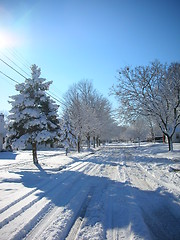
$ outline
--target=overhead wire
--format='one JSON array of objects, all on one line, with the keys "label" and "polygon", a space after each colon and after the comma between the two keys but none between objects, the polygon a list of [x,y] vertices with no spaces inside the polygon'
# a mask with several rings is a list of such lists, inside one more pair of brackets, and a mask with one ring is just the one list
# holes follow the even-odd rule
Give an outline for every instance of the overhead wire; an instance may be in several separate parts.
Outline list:
[{"label": "overhead wire", "polygon": [[[51,94],[52,94],[57,98],[60,99],[59,95],[58,97],[57,95],[60,91],[61,92],[53,82],[52,85],[55,89],[55,90],[53,90],[53,94],[52,92],[52,91],[48,91],[51,92]],[[20,56],[18,57],[22,58],[22,60],[26,61],[29,65],[30,67],[31,64],[28,60],[23,57],[20,52],[16,51],[18,50],[14,48],[13,50],[17,56]],[[55,91],[56,91],[56,94],[54,92]],[[62,95],[62,93],[59,94]],[[43,74],[42,76],[44,77]],[[58,89],[58,93],[57,91]],[[60,101],[62,101],[61,99]]]},{"label": "overhead wire", "polygon": [[24,78],[26,79],[26,77],[14,68],[7,63],[7,62],[0,58],[0,61],[7,65],[9,67],[13,70]]},{"label": "overhead wire", "polygon": [[18,57],[23,60],[25,63],[26,61],[26,63],[28,67],[28,69],[31,64],[28,60],[24,58],[24,56],[16,49],[14,48],[12,49],[16,56],[20,56]]},{"label": "overhead wire", "polygon": [[[16,60],[21,59],[21,62],[19,61],[22,65],[24,65],[23,62],[29,63],[27,64],[30,66],[26,67],[28,66],[25,67],[29,70],[31,63],[26,59],[22,56],[22,55],[17,49],[13,48],[6,48],[6,50],[14,57],[15,55],[16,59]],[[53,92],[53,94],[51,91],[51,95],[52,93],[56,98],[60,99],[60,97],[56,95],[60,93],[61,96],[62,94],[62,92],[57,88],[58,87],[53,84],[55,83],[52,83],[52,87],[54,87]],[[30,75],[25,72],[29,77]],[[18,68],[20,68],[19,65]],[[55,91],[56,93],[56,94],[54,93]],[[59,100],[62,101],[64,100]]]},{"label": "overhead wire", "polygon": [[[0,70],[0,73],[9,79],[17,84],[21,84],[20,83],[6,74]],[[51,96],[53,95],[47,92],[47,96],[48,95],[53,99],[60,103],[60,104],[65,105],[62,101],[58,99],[53,96]]]},{"label": "overhead wire", "polygon": [[[13,67],[8,63],[2,59],[0,57],[0,61],[2,62],[10,68],[17,73],[22,77],[25,79],[27,79],[27,77],[26,77],[21,73]],[[65,106],[65,103],[55,94],[49,90],[49,91],[48,95],[50,96],[59,103]],[[9,79],[14,82],[18,84],[19,84],[19,82],[12,78],[8,75],[1,71],[0,72],[2,74]],[[20,69],[22,69],[20,70],[24,72],[29,76],[31,76],[27,73],[15,63],[14,62],[14,61],[10,59],[10,58],[6,56],[6,57]],[[17,57],[17,54],[16,55]]]},{"label": "overhead wire", "polygon": [[[2,74],[1,79],[2,81],[3,79],[6,83],[8,81],[9,84],[14,87],[14,82],[11,81],[13,80],[6,78],[8,77],[4,76],[4,74]],[[1,74],[1,70],[0,72]]]},{"label": "overhead wire", "polygon": [[17,65],[19,64],[17,64],[5,54],[1,51],[0,51],[3,56],[4,56],[12,63],[17,67],[28,76],[30,77],[30,74],[25,71],[20,67]]},{"label": "overhead wire", "polygon": [[32,63],[30,63],[26,60],[24,58],[20,57],[20,54],[16,54],[18,53],[14,52],[14,49],[10,48],[6,48],[8,47],[5,48],[7,52],[9,52],[10,55],[14,57],[13,58],[17,59],[15,60],[22,64],[25,68],[29,70],[29,68],[31,64]]},{"label": "overhead wire", "polygon": [[4,73],[0,70],[0,73],[4,75],[4,76],[8,78],[12,81],[18,84],[20,83],[9,76]]},{"label": "overhead wire", "polygon": [[60,99],[60,97],[55,94],[51,91],[49,89],[49,92],[61,101],[62,101],[64,100]]},{"label": "overhead wire", "polygon": [[64,103],[60,100],[51,95],[48,91],[47,94],[53,98],[55,100],[61,104],[65,106],[66,106],[65,103]]}]

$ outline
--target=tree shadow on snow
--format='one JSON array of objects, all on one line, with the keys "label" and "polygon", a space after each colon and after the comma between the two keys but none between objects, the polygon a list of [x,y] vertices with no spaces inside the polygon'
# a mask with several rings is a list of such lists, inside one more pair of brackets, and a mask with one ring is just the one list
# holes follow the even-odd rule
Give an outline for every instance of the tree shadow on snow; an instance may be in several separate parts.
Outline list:
[{"label": "tree shadow on snow", "polygon": [[[136,147],[130,147],[128,151],[127,150],[126,148],[119,148],[119,152],[117,151],[117,147],[116,149],[116,153],[111,152],[113,153],[111,155],[107,154],[108,155],[103,155],[103,159],[102,161],[102,156],[98,154],[93,157],[93,155],[92,155],[89,157],[88,155],[87,158],[82,157],[82,160],[80,157],[76,157],[70,156],[71,159],[76,162],[91,162],[97,164],[101,164],[114,166],[118,166],[127,165],[125,164],[130,162],[141,163],[156,163],[161,165],[167,165],[172,164],[177,162],[175,161],[173,161],[167,158],[159,157],[157,158],[154,154],[154,157],[145,155],[139,155],[139,153],[136,153],[135,148]],[[118,158],[117,156],[118,154]]]},{"label": "tree shadow on snow", "polygon": [[0,160],[15,160],[15,159],[17,155],[17,153],[13,152],[0,152]]},{"label": "tree shadow on snow", "polygon": [[102,156],[96,156],[90,155],[90,158],[86,157],[88,158],[84,158],[84,156],[81,160],[81,158],[71,156],[70,158],[75,162],[90,162],[95,164],[99,164],[102,165],[102,164],[106,165],[110,165],[114,166],[120,164],[120,161],[115,158],[114,159],[112,155],[111,158],[109,156],[105,157],[107,156],[103,156],[103,162],[102,160]]},{"label": "tree shadow on snow", "polygon": [[[106,177],[91,176],[81,172],[64,170],[55,174],[49,174],[39,165],[37,165],[39,171],[23,171],[16,173],[21,175],[21,183],[28,188],[36,188],[41,191],[34,194],[40,199],[44,197],[50,200],[54,206],[63,207],[72,211],[72,218],[74,219],[69,227],[70,228],[71,226],[78,217],[82,215],[82,211],[84,211],[85,219],[85,225],[94,226],[97,222],[101,223],[105,232],[129,228],[134,235],[147,239],[160,239],[179,239],[180,233],[180,208],[174,195],[167,192],[161,193],[160,189],[156,189],[156,191],[148,191],[133,187],[127,182],[120,182],[114,181]],[[86,160],[95,163],[94,159],[90,159]],[[67,233],[71,229],[66,228]],[[90,201],[86,201],[88,197]]]}]

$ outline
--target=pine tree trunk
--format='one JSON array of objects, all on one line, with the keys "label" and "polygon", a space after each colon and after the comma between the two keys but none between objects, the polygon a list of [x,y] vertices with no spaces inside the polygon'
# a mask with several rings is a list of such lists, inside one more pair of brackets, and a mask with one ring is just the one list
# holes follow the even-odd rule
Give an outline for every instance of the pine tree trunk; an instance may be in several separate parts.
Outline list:
[{"label": "pine tree trunk", "polygon": [[37,153],[37,147],[36,143],[32,143],[32,148],[33,158],[33,162],[34,164],[38,164]]},{"label": "pine tree trunk", "polygon": [[173,147],[172,136],[167,136],[168,140],[169,151],[173,151]]}]

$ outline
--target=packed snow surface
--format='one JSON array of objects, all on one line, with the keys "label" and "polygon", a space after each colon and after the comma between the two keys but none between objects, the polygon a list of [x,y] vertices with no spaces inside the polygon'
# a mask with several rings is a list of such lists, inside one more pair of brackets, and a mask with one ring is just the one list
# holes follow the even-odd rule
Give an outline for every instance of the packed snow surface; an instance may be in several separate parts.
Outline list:
[{"label": "packed snow surface", "polygon": [[62,150],[42,151],[38,151],[39,163],[37,166],[32,163],[32,155],[30,151],[21,151],[13,153],[8,153],[4,152],[0,153],[0,240],[19,239],[66,239],[70,240],[75,239],[79,240],[94,239],[158,239],[162,240],[171,239],[180,239],[180,144],[174,144],[174,152],[170,153],[167,150],[167,145],[159,144],[144,144],[140,146],[129,144],[113,144],[104,146],[94,152],[70,153],[67,157]]}]

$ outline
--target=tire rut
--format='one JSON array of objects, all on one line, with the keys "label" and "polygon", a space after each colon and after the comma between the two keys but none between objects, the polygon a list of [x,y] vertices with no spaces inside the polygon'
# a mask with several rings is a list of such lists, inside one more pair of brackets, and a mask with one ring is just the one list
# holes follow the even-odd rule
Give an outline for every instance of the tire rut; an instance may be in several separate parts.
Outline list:
[{"label": "tire rut", "polygon": [[[73,181],[73,187],[74,194],[69,194],[69,190],[66,185],[65,192],[65,194],[63,191],[63,195],[60,195],[62,199],[66,198],[67,200],[66,206],[64,210],[61,207],[54,205],[54,207],[48,212],[44,216],[32,229],[26,237],[26,239],[38,239],[41,235],[41,238],[46,238],[46,233],[48,236],[48,232],[53,232],[54,228],[53,230],[54,225],[58,225],[59,224],[64,220],[64,216],[67,215],[65,226],[67,226],[63,228],[63,230],[61,225],[57,228],[60,229],[55,231],[53,239],[63,239],[67,236],[70,231],[71,228],[74,224],[79,216],[79,212],[81,212],[81,208],[89,193],[89,186],[91,186],[92,185],[88,182],[91,180],[85,181],[85,186],[82,186],[80,190],[78,184],[75,184],[79,181],[79,177],[77,177],[76,181]],[[88,166],[88,172],[94,172],[94,170],[97,170],[97,167],[89,163]],[[74,213],[69,213],[69,208],[71,209],[73,208],[74,204],[77,205],[74,209]],[[48,223],[50,218],[51,219],[50,224],[46,224],[47,221]],[[67,223],[67,219],[69,219],[68,225]],[[72,187],[71,183],[69,187]],[[69,214],[71,215],[69,218]]]}]

